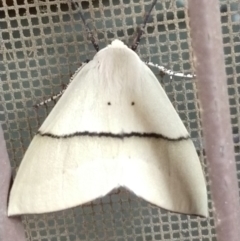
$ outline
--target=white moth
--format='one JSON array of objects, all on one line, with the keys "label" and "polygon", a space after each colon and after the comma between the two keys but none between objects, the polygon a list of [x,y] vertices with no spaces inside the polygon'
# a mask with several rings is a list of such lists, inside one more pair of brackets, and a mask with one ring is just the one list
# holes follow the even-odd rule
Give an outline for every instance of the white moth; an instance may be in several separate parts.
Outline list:
[{"label": "white moth", "polygon": [[172,211],[188,214],[194,214],[204,216],[208,216],[208,208],[206,186],[201,166],[193,144],[187,131],[164,91],[156,78],[149,68],[140,59],[137,54],[118,40],[114,40],[111,44],[97,53],[92,61],[86,64],[75,76],[67,89],[41,127],[31,143],[20,166],[11,191],[9,204],[8,215],[43,213],[61,210],[83,204],[105,195],[112,190],[121,186],[130,190],[140,197],[153,204]]}]

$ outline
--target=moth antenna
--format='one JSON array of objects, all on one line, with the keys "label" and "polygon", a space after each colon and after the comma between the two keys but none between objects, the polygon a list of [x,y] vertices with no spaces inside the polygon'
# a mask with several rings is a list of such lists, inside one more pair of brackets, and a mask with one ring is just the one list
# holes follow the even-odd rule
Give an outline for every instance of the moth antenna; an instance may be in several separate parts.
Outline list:
[{"label": "moth antenna", "polygon": [[[88,37],[92,43],[93,45],[93,46],[98,53],[99,50],[99,46],[91,30],[90,29],[89,25],[87,24],[83,15],[80,10],[79,12],[78,10],[78,13],[81,19],[82,20],[88,35]],[[71,1],[73,5],[76,9],[79,9],[79,4],[72,0]]]},{"label": "moth antenna", "polygon": [[140,27],[136,36],[131,47],[132,50],[135,51],[136,51],[137,48],[140,42],[141,37],[144,32],[145,26],[146,28],[146,23],[148,22],[151,12],[154,6],[156,5],[157,1],[158,0],[154,0],[152,3],[151,7],[145,17],[143,23]]}]

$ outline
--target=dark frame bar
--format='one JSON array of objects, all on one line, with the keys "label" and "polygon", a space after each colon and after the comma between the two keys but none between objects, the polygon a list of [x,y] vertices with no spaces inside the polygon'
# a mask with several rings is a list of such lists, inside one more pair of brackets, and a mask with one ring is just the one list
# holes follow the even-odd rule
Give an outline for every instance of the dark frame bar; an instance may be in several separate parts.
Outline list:
[{"label": "dark frame bar", "polygon": [[5,241],[26,241],[24,227],[21,221],[21,217],[13,217],[9,218],[7,215],[7,204],[9,192],[10,183],[11,179],[11,170],[10,163],[7,152],[6,145],[1,125],[0,126],[0,240]]},{"label": "dark frame bar", "polygon": [[223,46],[221,29],[219,0],[188,0],[189,14],[189,21],[191,32],[193,52],[194,52],[194,64],[196,69],[198,94],[200,102],[202,123],[203,127],[203,134],[207,159],[208,169],[210,180],[210,185],[213,201],[213,205],[217,238],[218,241],[235,241],[239,240],[240,234],[240,211],[236,165],[234,153],[234,148],[230,117],[230,109],[228,101],[227,84],[227,78],[225,70]]}]

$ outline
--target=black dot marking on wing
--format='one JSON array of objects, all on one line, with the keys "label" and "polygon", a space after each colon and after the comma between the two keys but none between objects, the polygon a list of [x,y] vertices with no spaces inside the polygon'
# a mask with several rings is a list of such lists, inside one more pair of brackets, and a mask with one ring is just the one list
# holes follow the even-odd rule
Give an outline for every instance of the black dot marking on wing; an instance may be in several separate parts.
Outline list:
[{"label": "black dot marking on wing", "polygon": [[132,102],[131,104],[132,106],[135,105],[135,102]]},{"label": "black dot marking on wing", "polygon": [[106,103],[110,106],[111,104],[111,102]]}]

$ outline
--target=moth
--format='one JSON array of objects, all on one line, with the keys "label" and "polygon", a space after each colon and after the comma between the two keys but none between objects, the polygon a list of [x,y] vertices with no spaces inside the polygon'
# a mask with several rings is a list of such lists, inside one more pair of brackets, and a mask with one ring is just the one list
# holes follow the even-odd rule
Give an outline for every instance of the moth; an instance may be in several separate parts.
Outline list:
[{"label": "moth", "polygon": [[[23,159],[19,169],[10,194],[8,216],[14,215],[51,212],[66,209],[89,202],[105,195],[115,188],[124,187],[151,203],[174,212],[207,216],[208,211],[206,186],[202,169],[199,159],[190,136],[159,82],[148,66],[143,62],[135,52],[119,40],[114,40],[111,44],[98,52],[93,59],[81,67],[73,77],[71,82],[33,139]],[[140,38],[135,41],[135,46],[139,44]]]}]

